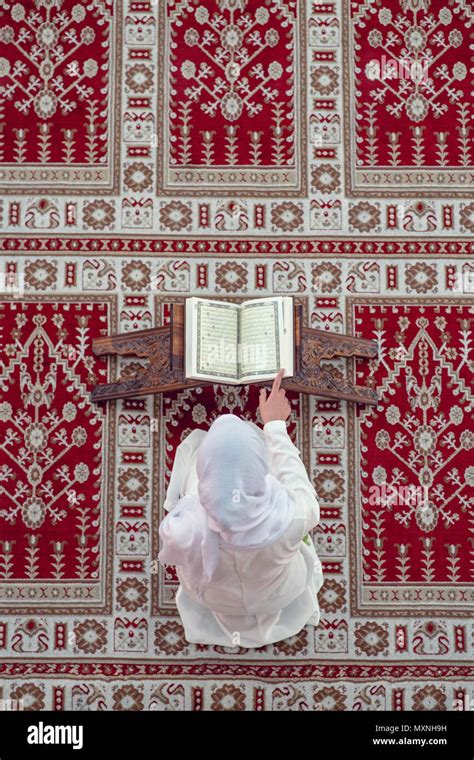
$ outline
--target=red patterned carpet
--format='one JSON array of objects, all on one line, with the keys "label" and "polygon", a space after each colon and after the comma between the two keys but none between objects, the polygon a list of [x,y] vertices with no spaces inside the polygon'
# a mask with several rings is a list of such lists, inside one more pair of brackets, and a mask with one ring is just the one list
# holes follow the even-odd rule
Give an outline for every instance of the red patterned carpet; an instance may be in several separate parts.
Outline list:
[{"label": "red patterned carpet", "polygon": [[[469,68],[472,9],[466,0],[363,0],[322,3],[275,0],[184,0],[149,2],[17,1],[1,9],[0,101],[2,115],[0,353],[0,698],[22,699],[29,710],[453,710],[456,699],[473,699],[474,507],[472,360],[474,297],[471,88]],[[136,359],[106,360],[92,353],[93,337],[151,327],[169,319],[169,304],[186,296],[248,297],[293,294],[311,327],[378,340],[379,359],[348,364],[350,376],[379,390],[380,405],[367,407],[293,394],[290,430],[314,481],[321,505],[321,521],[313,536],[326,578],[319,596],[322,623],[280,643],[257,650],[190,645],[185,641],[174,601],[176,576],[157,565],[158,525],[175,447],[192,427],[207,428],[214,417],[227,410],[254,420],[257,388],[221,386],[97,406],[89,398],[95,383],[112,380]]]}]

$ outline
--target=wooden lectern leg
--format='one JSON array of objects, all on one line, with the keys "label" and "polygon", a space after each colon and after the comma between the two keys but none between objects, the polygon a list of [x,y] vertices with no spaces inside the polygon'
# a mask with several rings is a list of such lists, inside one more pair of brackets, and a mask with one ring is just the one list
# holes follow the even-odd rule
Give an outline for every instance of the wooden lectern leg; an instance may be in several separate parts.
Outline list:
[{"label": "wooden lectern leg", "polygon": [[154,366],[145,369],[133,378],[120,380],[114,383],[97,385],[93,390],[91,395],[92,401],[105,401],[117,399],[133,398],[167,392],[171,392],[188,388],[201,387],[212,384],[207,382],[197,381],[177,382],[174,378],[166,379],[162,374],[157,379]]},{"label": "wooden lectern leg", "polygon": [[378,396],[375,390],[362,386],[353,385],[336,368],[326,365],[321,367],[321,361],[341,357],[359,356],[369,358],[377,356],[378,350],[377,344],[373,341],[345,335],[341,335],[303,326],[303,307],[297,303],[294,307],[295,350],[295,369],[293,377],[284,379],[281,384],[285,389],[317,395],[323,397],[348,400],[368,404],[378,404]]},{"label": "wooden lectern leg", "polygon": [[148,359],[148,365],[138,370],[133,377],[123,377],[113,383],[96,385],[91,394],[92,401],[103,401],[141,396],[202,386],[211,384],[206,382],[184,379],[184,304],[175,302],[172,306],[171,317],[171,324],[157,328],[95,339],[93,343],[93,350],[98,355],[112,354],[126,356],[135,356]]}]

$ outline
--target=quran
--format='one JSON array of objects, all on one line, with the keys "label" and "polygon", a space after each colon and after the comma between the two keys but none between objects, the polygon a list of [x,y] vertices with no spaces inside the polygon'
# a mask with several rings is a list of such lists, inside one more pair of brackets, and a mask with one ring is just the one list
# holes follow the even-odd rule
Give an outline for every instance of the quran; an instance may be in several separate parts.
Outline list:
[{"label": "quran", "polygon": [[245,384],[273,379],[281,367],[286,369],[284,377],[294,376],[294,344],[293,297],[281,296],[249,300],[239,303],[193,297],[186,300],[185,324],[185,378],[206,380],[231,384]]}]

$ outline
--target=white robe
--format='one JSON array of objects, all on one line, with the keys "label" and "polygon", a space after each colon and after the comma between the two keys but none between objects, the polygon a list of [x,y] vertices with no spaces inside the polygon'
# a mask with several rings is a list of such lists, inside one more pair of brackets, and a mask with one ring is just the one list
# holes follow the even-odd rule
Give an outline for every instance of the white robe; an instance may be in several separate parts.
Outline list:
[{"label": "white robe", "polygon": [[[319,506],[315,492],[296,448],[288,435],[285,421],[277,420],[266,424],[262,430],[254,426],[265,439],[270,471],[287,489],[295,502],[294,518],[286,532],[272,544],[255,549],[221,547],[219,566],[201,598],[197,598],[187,583],[182,567],[176,567],[180,584],[175,598],[187,642],[226,646],[259,647],[296,635],[306,624],[317,625],[321,619],[317,594],[323,583],[322,567],[311,539],[309,544],[302,540],[320,521]],[[197,493],[196,454],[207,431],[193,430],[177,449],[164,508],[171,511],[181,496]]]}]

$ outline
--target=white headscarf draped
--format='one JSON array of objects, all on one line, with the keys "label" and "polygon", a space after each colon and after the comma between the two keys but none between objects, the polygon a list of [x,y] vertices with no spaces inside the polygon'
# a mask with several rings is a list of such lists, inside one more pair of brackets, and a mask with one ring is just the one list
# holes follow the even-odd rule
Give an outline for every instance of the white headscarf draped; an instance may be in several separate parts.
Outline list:
[{"label": "white headscarf draped", "polygon": [[183,496],[160,524],[159,532],[164,544],[157,559],[163,564],[180,565],[190,585],[202,592],[203,586],[210,582],[219,563],[220,545],[246,549],[254,549],[273,543],[286,531],[294,515],[294,503],[285,487],[269,472],[264,435],[261,431],[233,414],[224,414],[214,421],[198,449],[196,467],[198,478],[198,495]]}]

